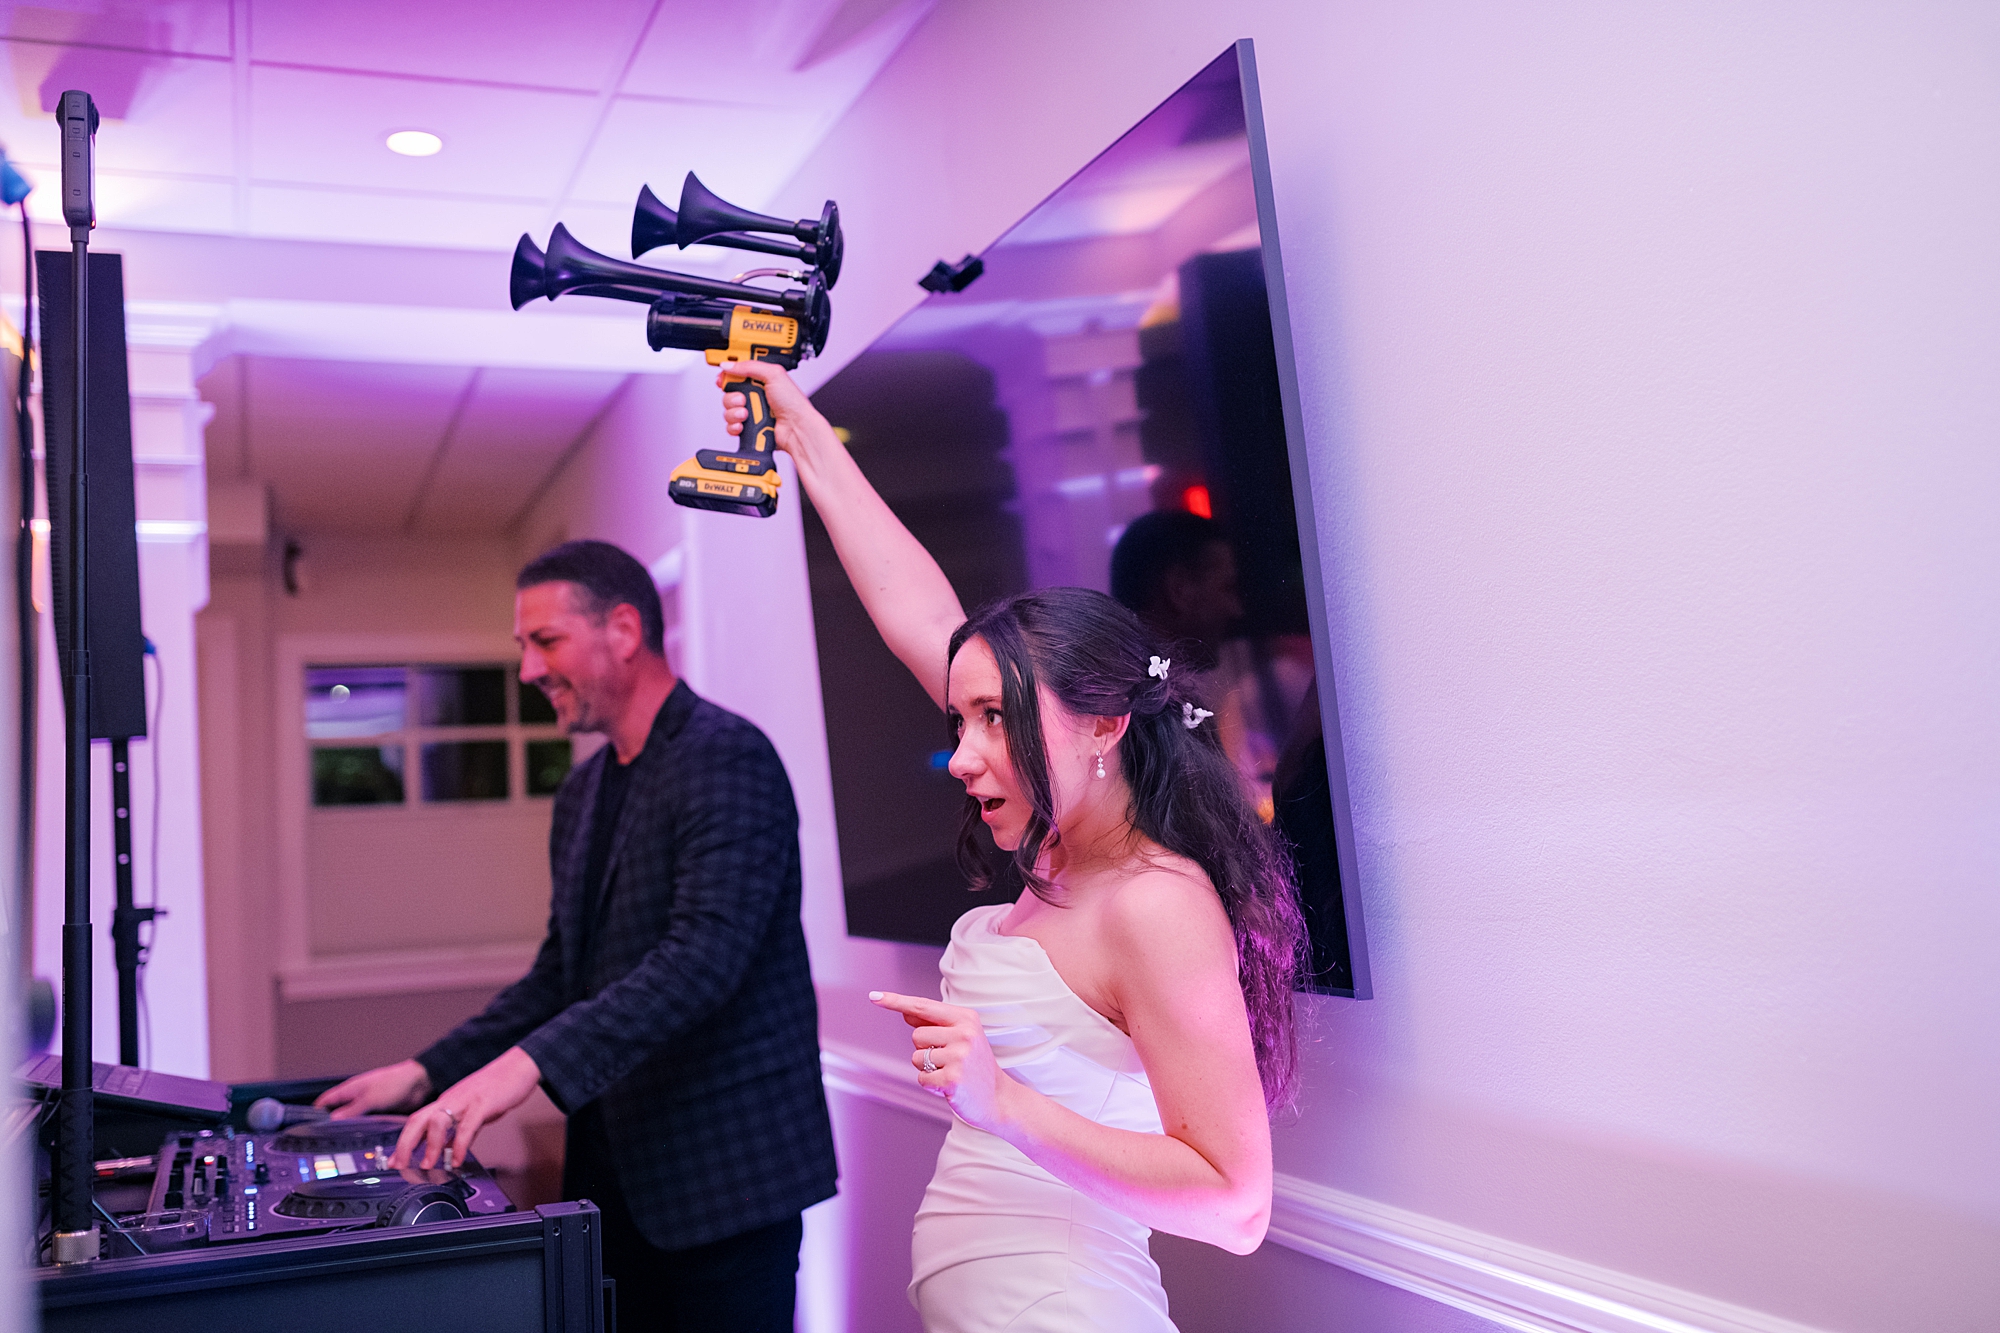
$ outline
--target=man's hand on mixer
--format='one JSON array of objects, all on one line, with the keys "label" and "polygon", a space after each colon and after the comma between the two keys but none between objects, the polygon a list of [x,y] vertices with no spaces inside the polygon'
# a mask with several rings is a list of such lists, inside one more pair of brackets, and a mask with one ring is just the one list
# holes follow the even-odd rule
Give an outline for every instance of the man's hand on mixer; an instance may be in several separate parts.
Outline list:
[{"label": "man's hand on mixer", "polygon": [[330,1110],[332,1119],[346,1119],[381,1111],[407,1111],[419,1106],[431,1093],[430,1079],[423,1066],[413,1058],[357,1074],[323,1093],[316,1099],[315,1105]]},{"label": "man's hand on mixer", "polygon": [[427,1169],[440,1165],[451,1168],[461,1165],[470,1154],[475,1137],[484,1126],[517,1107],[540,1083],[539,1066],[521,1047],[512,1047],[478,1070],[446,1089],[433,1101],[409,1116],[389,1165],[398,1170],[412,1165]]}]

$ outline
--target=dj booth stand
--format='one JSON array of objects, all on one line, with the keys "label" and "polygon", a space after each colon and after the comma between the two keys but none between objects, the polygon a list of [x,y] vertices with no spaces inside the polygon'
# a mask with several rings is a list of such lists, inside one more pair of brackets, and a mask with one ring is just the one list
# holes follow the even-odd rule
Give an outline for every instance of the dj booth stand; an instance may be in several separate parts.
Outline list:
[{"label": "dj booth stand", "polygon": [[548,1203],[535,1211],[321,1237],[304,1237],[128,1259],[104,1259],[91,1266],[35,1269],[43,1328],[50,1333],[123,1333],[135,1328],[287,1329],[288,1333],[352,1333],[356,1327],[399,1329],[482,1329],[482,1333],[602,1333],[607,1304],[597,1275],[605,1269],[596,1208],[588,1203]]},{"label": "dj booth stand", "polygon": [[356,1328],[478,1328],[484,1333],[604,1333],[608,1305],[601,1287],[601,1241],[597,1208],[588,1203],[557,1203],[522,1213],[339,1235],[276,1240],[35,1271],[43,1329],[50,1333],[127,1333],[134,1328],[284,1329],[289,1333],[351,1333]]},{"label": "dj booth stand", "polygon": [[[351,1333],[356,1328],[478,1329],[482,1333],[616,1333],[610,1283],[603,1278],[599,1212],[590,1202],[559,1202],[524,1211],[426,1223],[280,1236],[121,1258],[115,1231],[105,1257],[91,1264],[37,1267],[30,1273],[46,1333],[127,1333],[132,1328],[281,1328],[290,1333]],[[149,1080],[137,1093],[108,1091],[96,1097],[93,1128],[100,1158],[160,1153],[167,1137],[195,1129],[246,1131],[250,1104],[263,1098],[303,1105],[338,1079],[220,1085],[120,1067],[97,1066],[98,1082],[117,1089],[120,1075]],[[115,1215],[144,1206],[132,1183],[99,1179],[92,1189],[98,1206]],[[53,1093],[52,1059],[28,1065],[29,1082]],[[46,1173],[53,1125],[44,1125],[36,1143]],[[213,1099],[196,1110],[201,1092]]]}]

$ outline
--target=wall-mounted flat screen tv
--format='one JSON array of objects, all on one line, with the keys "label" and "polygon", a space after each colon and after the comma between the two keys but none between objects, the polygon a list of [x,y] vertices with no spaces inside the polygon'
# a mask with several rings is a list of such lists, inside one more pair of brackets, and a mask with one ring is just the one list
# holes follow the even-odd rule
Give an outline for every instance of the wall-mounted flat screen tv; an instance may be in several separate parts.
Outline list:
[{"label": "wall-mounted flat screen tv", "polygon": [[[939,561],[967,606],[1041,586],[1083,586],[1114,594],[1178,646],[1176,666],[1202,669],[1221,738],[1253,803],[1291,846],[1312,938],[1310,990],[1365,998],[1369,993],[1337,710],[1270,180],[1250,41],[1226,51],[985,250],[977,279],[926,299],[813,395],[888,503]],[[969,893],[953,854],[964,790],[945,770],[950,742],[943,717],[875,635],[816,515],[804,521],[850,934],[942,945],[956,916],[999,895]]]}]

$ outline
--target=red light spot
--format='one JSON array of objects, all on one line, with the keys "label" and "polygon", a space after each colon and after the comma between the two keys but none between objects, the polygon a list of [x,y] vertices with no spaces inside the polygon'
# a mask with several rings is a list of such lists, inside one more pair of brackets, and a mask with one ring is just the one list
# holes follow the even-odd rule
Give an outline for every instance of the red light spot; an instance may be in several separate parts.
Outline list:
[{"label": "red light spot", "polygon": [[1183,493],[1182,498],[1183,506],[1187,511],[1204,518],[1212,518],[1212,507],[1209,489],[1204,485],[1197,484],[1188,487]]}]

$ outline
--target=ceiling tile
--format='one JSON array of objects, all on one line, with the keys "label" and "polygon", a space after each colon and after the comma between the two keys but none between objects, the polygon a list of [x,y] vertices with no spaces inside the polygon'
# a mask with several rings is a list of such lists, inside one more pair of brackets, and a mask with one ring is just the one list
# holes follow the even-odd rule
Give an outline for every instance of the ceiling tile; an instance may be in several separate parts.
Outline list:
[{"label": "ceiling tile", "polygon": [[[106,171],[99,172],[96,193],[97,215],[101,226],[177,232],[226,232],[233,229],[234,189],[227,180],[193,180]],[[28,198],[30,215],[35,221],[57,224],[62,221],[59,189],[39,189]],[[56,173],[52,168],[46,179],[56,181]]]},{"label": "ceiling tile", "polygon": [[[620,98],[613,106],[570,194],[573,199],[619,204],[628,210],[644,182],[670,204],[677,203],[685,174],[693,170],[709,188],[732,201],[754,209],[790,177],[823,135],[823,118],[815,111]],[[758,144],[756,153],[743,152],[743,143]]]},{"label": "ceiling tile", "polygon": [[460,420],[456,442],[491,447],[512,447],[510,442],[556,437],[565,448],[628,378],[625,374],[502,369],[486,369]]},{"label": "ceiling tile", "polygon": [[427,490],[417,516],[416,530],[428,534],[498,532],[527,506],[537,488],[625,380],[624,375],[487,369],[457,423],[449,448]]},{"label": "ceiling tile", "polygon": [[[810,107],[831,121],[846,109],[933,6],[933,0],[760,0],[724,7],[693,0],[669,0],[633,61],[620,91],[626,94],[778,107]],[[720,51],[741,52],[738,59],[717,60]]]},{"label": "ceiling tile", "polygon": [[[725,8],[683,0],[668,0],[622,83],[620,97],[571,194],[575,200],[629,200],[642,178],[671,203],[688,169],[730,201],[761,211],[932,7],[932,0],[761,0]],[[755,155],[735,153],[726,146],[752,137],[761,146]],[[740,59],[717,60],[716,51],[741,50]]]},{"label": "ceiling tile", "polygon": [[250,358],[246,367],[244,412],[253,473],[272,483],[279,520],[294,531],[387,531],[400,527],[472,371],[465,368]]},{"label": "ceiling tile", "polygon": [[[621,90],[670,97],[758,103],[769,97],[769,80],[784,77],[792,62],[783,59],[774,64],[775,48],[800,27],[817,28],[816,16],[832,7],[832,0],[743,0],[727,7],[694,0],[666,0],[633,61]],[[738,59],[716,59],[717,53],[727,51],[741,53]]]},{"label": "ceiling tile", "polygon": [[[772,105],[789,102],[805,87],[824,95],[832,85],[853,84],[849,97],[868,81],[919,20],[932,9],[934,0],[747,0],[723,7],[701,0],[667,0],[632,63],[621,92],[672,97]],[[717,52],[736,52],[736,59],[717,59]]]},{"label": "ceiling tile", "polygon": [[[387,77],[259,67],[251,73],[251,171],[259,183],[279,182],[470,194],[491,198],[550,198],[560,189],[595,117],[597,98],[583,94],[487,88]],[[444,139],[444,150],[429,158],[409,158],[390,152],[384,143],[388,133],[404,129],[427,129]]]},{"label": "ceiling tile", "polygon": [[87,5],[63,4],[61,0],[44,0],[43,5],[0,5],[0,35],[43,42],[230,57],[230,33],[230,0],[97,0]]},{"label": "ceiling tile", "polygon": [[[65,86],[90,89],[104,119],[96,140],[96,160],[100,170],[127,169],[163,173],[227,175],[235,170],[231,133],[231,68],[223,62],[112,51],[77,50],[10,41],[0,75],[7,85],[0,93],[0,136],[16,161],[41,170],[33,174],[53,185],[53,170],[59,163],[59,131],[52,113],[54,97],[43,97],[45,87],[58,97]],[[90,57],[87,66],[68,71],[50,66],[71,54]]]},{"label": "ceiling tile", "polygon": [[[363,194],[347,190],[261,185],[250,189],[250,234],[261,237],[390,245],[511,251],[521,234],[538,226],[547,209],[539,203],[514,203],[394,194]],[[504,290],[504,266],[496,280],[496,291]]]},{"label": "ceiling tile", "polygon": [[598,91],[618,75],[650,7],[648,0],[568,0],[558,7],[541,0],[431,0],[417,5],[404,0],[342,0],[337,9],[291,0],[252,0],[252,58],[260,61]]}]

